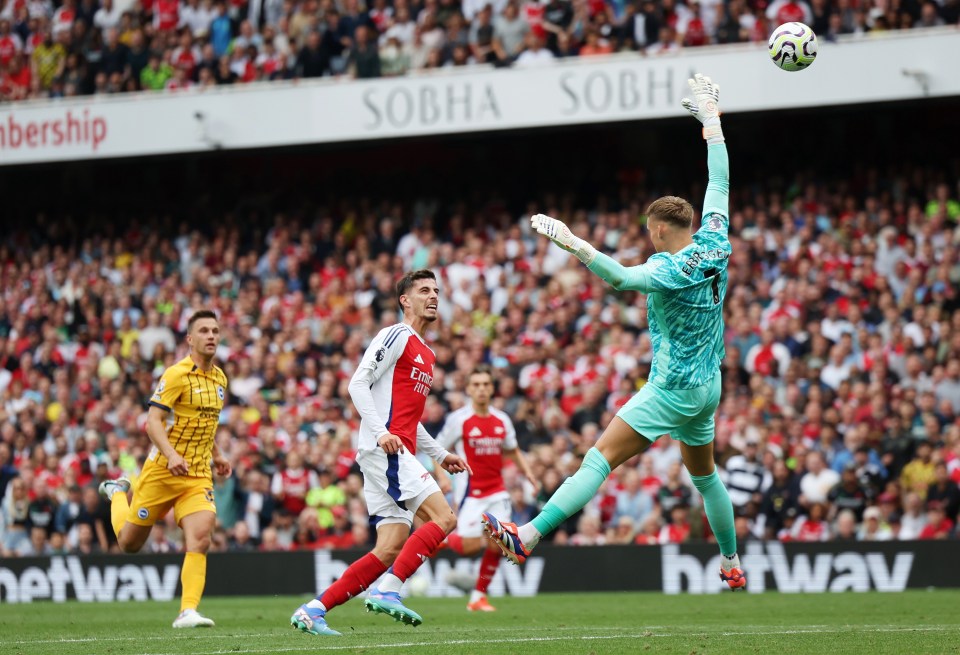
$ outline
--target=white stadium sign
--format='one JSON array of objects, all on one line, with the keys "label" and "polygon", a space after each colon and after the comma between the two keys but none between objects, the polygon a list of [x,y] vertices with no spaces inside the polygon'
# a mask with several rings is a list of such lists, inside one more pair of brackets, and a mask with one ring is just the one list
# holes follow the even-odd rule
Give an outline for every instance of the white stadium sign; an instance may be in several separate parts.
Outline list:
[{"label": "white stadium sign", "polygon": [[0,165],[197,152],[215,149],[243,149],[648,119],[680,116],[686,78],[694,71],[706,71],[723,85],[726,113],[942,97],[960,95],[960,77],[954,69],[952,53],[960,35],[956,28],[939,28],[822,44],[816,67],[790,75],[770,65],[765,44],[687,49],[674,56],[650,58],[632,54],[566,60],[551,66],[522,70],[479,67],[371,81],[331,80],[268,83],[210,90],[92,97],[64,100],[7,104],[0,107]]}]

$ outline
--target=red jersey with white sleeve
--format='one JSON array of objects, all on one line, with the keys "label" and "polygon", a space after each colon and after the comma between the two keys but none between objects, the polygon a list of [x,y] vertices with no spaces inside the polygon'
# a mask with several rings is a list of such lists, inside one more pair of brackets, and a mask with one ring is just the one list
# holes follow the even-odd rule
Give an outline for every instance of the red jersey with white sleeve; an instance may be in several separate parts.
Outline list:
[{"label": "red jersey with white sleeve", "polygon": [[315,471],[303,467],[296,469],[287,468],[274,474],[271,485],[271,491],[275,496],[284,493],[282,505],[291,516],[297,517],[306,506],[306,497],[311,488],[320,486],[319,478]]},{"label": "red jersey with white sleeve", "polygon": [[361,417],[358,450],[372,450],[378,448],[378,439],[388,432],[400,438],[406,450],[415,455],[419,445],[433,460],[442,461],[448,453],[429,434],[419,421],[423,413],[426,400],[432,386],[435,354],[417,333],[408,325],[400,323],[380,331],[367,349],[349,385],[350,395]]},{"label": "red jersey with white sleeve", "polygon": [[153,22],[153,26],[156,30],[165,32],[177,29],[179,22],[179,0],[158,0],[154,3]]},{"label": "red jersey with white sleeve", "polygon": [[19,36],[14,33],[10,33],[4,36],[0,36],[0,65],[5,66],[10,62],[12,58],[23,50],[23,45]]},{"label": "red jersey with white sleeve", "polygon": [[449,415],[436,440],[446,449],[456,448],[456,452],[468,462],[473,473],[468,479],[464,497],[481,498],[506,491],[502,473],[504,450],[512,450],[518,447],[515,430],[508,415],[493,407],[489,408],[489,413],[485,416],[478,415],[471,403]]}]

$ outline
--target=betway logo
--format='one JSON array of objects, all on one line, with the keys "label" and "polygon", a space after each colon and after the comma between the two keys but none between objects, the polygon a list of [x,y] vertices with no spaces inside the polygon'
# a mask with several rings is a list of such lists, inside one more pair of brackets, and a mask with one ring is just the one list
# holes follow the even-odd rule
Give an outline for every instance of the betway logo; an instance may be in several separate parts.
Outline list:
[{"label": "betway logo", "polygon": [[161,573],[156,566],[131,564],[101,567],[89,566],[85,572],[79,557],[51,557],[49,568],[27,567],[18,576],[11,570],[0,566],[0,600],[7,602],[31,602],[36,599],[50,599],[56,602],[63,602],[69,597],[68,588],[72,587],[72,597],[84,602],[100,602],[134,600],[172,600],[176,591],[180,568],[176,565],[166,565]]},{"label": "betway logo", "polygon": [[[905,590],[912,568],[915,553],[907,551],[897,553],[890,567],[882,552],[795,553],[788,557],[782,544],[774,542],[766,544],[748,543],[742,557],[748,581],[747,590],[756,593],[765,592],[768,573],[773,581],[772,589],[785,593],[854,591],[863,592],[873,589],[886,592],[897,592]],[[704,565],[693,555],[682,554],[678,545],[664,545],[662,549],[662,584],[664,593],[717,593],[727,587],[719,578],[720,555],[715,556]]]},{"label": "betway logo", "polygon": [[[504,566],[500,567],[488,590],[489,596],[533,596],[538,593],[545,563],[542,557],[532,557],[527,559],[523,567]],[[446,583],[447,574],[453,569],[476,577],[479,562],[461,558],[452,563],[444,559],[427,560],[417,571],[413,578],[427,578],[427,596],[464,596],[463,592]],[[315,554],[315,583],[317,593],[321,593],[343,574],[348,565],[345,561],[334,559],[328,550],[317,550]],[[370,587],[376,587],[376,581]]]}]

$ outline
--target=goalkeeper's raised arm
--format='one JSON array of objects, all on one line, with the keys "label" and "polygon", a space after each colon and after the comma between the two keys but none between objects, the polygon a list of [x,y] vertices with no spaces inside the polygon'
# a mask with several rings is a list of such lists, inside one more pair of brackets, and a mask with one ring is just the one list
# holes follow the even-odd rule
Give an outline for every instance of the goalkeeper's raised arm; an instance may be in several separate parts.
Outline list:
[{"label": "goalkeeper's raised arm", "polygon": [[683,99],[682,106],[703,124],[703,136],[707,143],[710,172],[701,228],[691,234],[694,210],[687,200],[669,195],[655,200],[647,209],[647,230],[657,252],[640,266],[624,267],[572,233],[565,224],[543,214],[532,217],[533,228],[582,260],[594,272],[617,289],[637,290],[646,294],[647,324],[654,353],[646,385],[617,412],[594,447],[587,452],[580,469],[563,484],[529,523],[518,525],[500,520],[489,511],[483,514],[483,522],[493,544],[516,565],[525,561],[542,538],[555,530],[593,498],[613,469],[644,451],[663,434],[680,441],[684,465],[703,500],[704,511],[720,551],[720,579],[732,589],[744,589],[747,581],[739,560],[733,509],[726,487],[718,475],[714,456],[715,416],[723,387],[721,365],[725,358],[723,308],[729,278],[728,269],[732,249],[727,234],[728,163],[717,101],[720,87],[699,73],[689,83],[694,99]]},{"label": "goalkeeper's raised arm", "polygon": [[[688,201],[674,196],[667,196],[652,202],[647,211],[647,228],[657,253],[641,266],[625,267],[608,256],[597,251],[591,244],[575,235],[563,222],[542,214],[534,215],[531,219],[532,228],[580,259],[591,270],[618,290],[636,290],[646,293],[684,286],[685,280],[674,275],[678,269],[672,260],[660,256],[665,253],[673,255],[692,243],[691,227],[693,219],[693,209]],[[718,103],[719,87],[706,76],[699,74],[687,81],[695,98],[683,98],[681,105],[703,124],[703,137],[707,141],[709,177],[702,215],[705,223],[709,216],[712,231],[726,235],[728,222],[729,165],[721,124]]]},{"label": "goalkeeper's raised arm", "polygon": [[725,233],[729,214],[729,162],[720,120],[720,111],[718,106],[719,86],[708,77],[698,74],[693,79],[687,80],[695,99],[683,98],[681,105],[703,124],[702,134],[707,143],[708,159],[708,183],[705,196],[702,214],[705,220],[711,214],[721,214]]}]

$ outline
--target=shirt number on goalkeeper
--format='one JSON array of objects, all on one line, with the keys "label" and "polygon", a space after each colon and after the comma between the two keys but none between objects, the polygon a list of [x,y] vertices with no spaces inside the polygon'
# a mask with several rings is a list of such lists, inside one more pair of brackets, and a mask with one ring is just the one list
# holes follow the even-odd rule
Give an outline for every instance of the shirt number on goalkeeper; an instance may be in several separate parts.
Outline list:
[{"label": "shirt number on goalkeeper", "polygon": [[712,278],[713,304],[720,304],[719,280],[720,281],[719,275],[720,271],[715,268],[711,268],[704,271],[704,280]]}]

